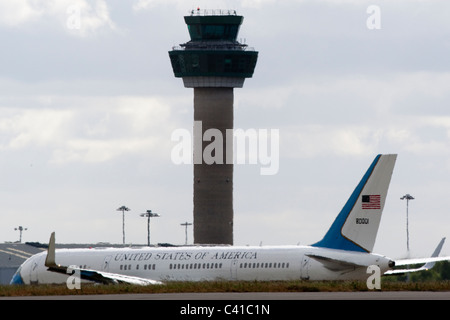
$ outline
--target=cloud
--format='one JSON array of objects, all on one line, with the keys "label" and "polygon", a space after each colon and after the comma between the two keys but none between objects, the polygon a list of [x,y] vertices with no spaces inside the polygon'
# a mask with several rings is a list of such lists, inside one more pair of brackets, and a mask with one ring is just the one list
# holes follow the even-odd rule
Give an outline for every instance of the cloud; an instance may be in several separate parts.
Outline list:
[{"label": "cloud", "polygon": [[171,145],[170,134],[173,129],[169,118],[171,109],[167,102],[159,98],[138,96],[102,97],[55,97],[50,98],[34,97],[29,100],[30,106],[37,101],[47,100],[46,105],[53,104],[42,109],[22,108],[0,108],[0,150],[20,151],[29,148],[39,148],[43,150],[48,150],[48,162],[60,164],[75,162],[96,163],[109,161],[125,154],[145,154],[150,151],[155,159],[162,158],[169,158]]},{"label": "cloud", "polygon": [[159,138],[150,137],[145,139],[134,138],[130,139],[109,139],[105,140],[93,139],[71,139],[64,144],[61,148],[54,150],[52,157],[51,162],[59,164],[73,162],[96,163],[109,161],[124,154],[135,153],[144,150],[154,150]]},{"label": "cloud", "polygon": [[92,6],[88,3],[84,1],[79,1],[79,3],[73,4],[67,7],[66,11],[67,15],[66,20],[66,26],[72,35],[85,36],[91,35],[99,30],[106,29],[113,30],[117,30],[117,27],[110,17],[108,6],[104,0],[97,0],[94,6]]},{"label": "cloud", "polygon": [[281,131],[280,136],[282,140],[280,148],[283,156],[298,158],[313,158],[327,155],[342,156],[365,156],[376,153],[382,133],[379,129],[374,129],[367,126],[350,125],[346,126],[310,125],[305,125]]},{"label": "cloud", "polygon": [[190,10],[197,7],[198,6],[202,7],[200,2],[193,4],[189,7],[189,5],[186,1],[174,0],[138,0],[133,4],[132,9],[136,12],[148,10],[152,9],[159,6],[168,6],[172,8],[178,8],[176,9],[183,8],[189,10]]},{"label": "cloud", "polygon": [[[236,110],[240,113],[239,117],[251,125],[280,129],[280,155],[292,158],[311,158],[325,156],[361,156],[383,152],[405,152],[418,155],[422,154],[447,155],[450,144],[450,120],[447,109],[450,98],[448,92],[449,72],[393,72],[380,75],[353,74],[342,76],[318,76],[300,77],[286,85],[273,85],[269,87],[247,89],[239,94]],[[265,116],[256,121],[248,115],[251,113]],[[243,119],[242,114],[248,117]]]},{"label": "cloud", "polygon": [[8,108],[4,109],[0,109],[0,131],[2,135],[2,139],[0,143],[1,150],[10,149],[15,150],[25,148],[32,146],[44,146],[53,145],[63,142],[65,137],[67,125],[73,116],[72,112],[65,110],[57,110],[45,109],[35,110],[31,109],[25,110],[19,109]]},{"label": "cloud", "polygon": [[35,24],[47,20],[62,27],[67,32],[72,35],[84,37],[92,35],[102,29],[116,30],[117,28],[115,24],[110,17],[108,5],[104,0],[89,1],[85,0],[60,0],[56,1],[38,0],[4,0],[0,2],[0,25],[17,28],[29,24]]},{"label": "cloud", "polygon": [[33,5],[27,0],[5,0],[0,2],[0,23],[9,27],[15,27],[24,23],[35,20],[42,16],[42,12],[37,7]]}]

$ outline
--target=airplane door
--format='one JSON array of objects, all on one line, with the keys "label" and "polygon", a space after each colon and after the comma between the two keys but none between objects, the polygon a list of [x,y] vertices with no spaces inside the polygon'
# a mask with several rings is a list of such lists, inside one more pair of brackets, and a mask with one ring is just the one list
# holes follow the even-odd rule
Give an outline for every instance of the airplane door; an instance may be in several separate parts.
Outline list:
[{"label": "airplane door", "polygon": [[38,275],[39,263],[41,259],[41,257],[35,259],[32,264],[30,270],[30,284],[38,284]]},{"label": "airplane door", "polygon": [[231,280],[237,280],[237,270],[238,260],[233,260],[231,264]]},{"label": "airplane door", "polygon": [[308,256],[304,255],[302,257],[301,265],[301,269],[300,271],[301,275],[301,279],[304,280],[309,280],[309,271],[310,259]]},{"label": "airplane door", "polygon": [[112,256],[110,255],[108,256],[106,256],[103,263],[102,267],[102,271],[109,272],[110,261],[111,261]]}]

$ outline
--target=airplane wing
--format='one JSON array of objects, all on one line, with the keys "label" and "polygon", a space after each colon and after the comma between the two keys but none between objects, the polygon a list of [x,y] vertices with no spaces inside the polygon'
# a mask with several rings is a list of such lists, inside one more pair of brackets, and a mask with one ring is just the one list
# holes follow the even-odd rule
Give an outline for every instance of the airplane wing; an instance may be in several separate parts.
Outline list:
[{"label": "airplane wing", "polygon": [[58,268],[49,267],[48,271],[52,271],[69,275],[75,273],[73,272],[79,271],[80,277],[81,279],[88,280],[98,283],[105,284],[132,284],[144,286],[151,285],[160,285],[164,283],[154,280],[131,276],[100,271],[96,270],[86,269],[82,269],[75,266],[63,267],[59,266]]},{"label": "airplane wing", "polygon": [[426,270],[433,268],[436,262],[443,261],[450,261],[450,256],[444,257],[438,257],[439,254],[442,248],[446,238],[444,237],[440,242],[431,256],[431,257],[427,258],[407,259],[395,260],[395,266],[404,266],[418,264],[425,264],[418,268],[400,269],[390,270],[384,273],[384,275],[389,275],[409,273],[421,271]]},{"label": "airplane wing", "polygon": [[139,285],[145,286],[148,285],[159,285],[163,284],[162,282],[155,280],[131,276],[100,271],[96,270],[86,269],[79,268],[75,266],[63,266],[56,264],[55,257],[55,232],[53,232],[50,238],[45,264],[49,271],[70,275],[78,271],[81,279],[88,280],[98,283],[105,284],[114,284],[123,283]]}]

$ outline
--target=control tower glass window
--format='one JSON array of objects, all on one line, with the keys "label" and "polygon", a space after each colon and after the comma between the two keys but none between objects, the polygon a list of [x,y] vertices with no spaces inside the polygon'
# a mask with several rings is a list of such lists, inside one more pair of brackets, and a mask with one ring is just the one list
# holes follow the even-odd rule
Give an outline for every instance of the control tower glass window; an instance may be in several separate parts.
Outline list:
[{"label": "control tower glass window", "polygon": [[191,35],[191,40],[195,41],[202,40],[225,40],[234,41],[240,25],[206,25],[194,24],[188,26],[190,35]]}]

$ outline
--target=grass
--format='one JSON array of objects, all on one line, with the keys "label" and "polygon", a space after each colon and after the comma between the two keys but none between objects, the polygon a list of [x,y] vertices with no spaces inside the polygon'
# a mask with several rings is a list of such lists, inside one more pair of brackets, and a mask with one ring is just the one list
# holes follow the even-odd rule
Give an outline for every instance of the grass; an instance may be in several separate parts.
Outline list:
[{"label": "grass", "polygon": [[[151,293],[176,293],[199,292],[348,292],[369,291],[365,282],[359,281],[299,281],[239,281],[195,282],[169,282],[165,285],[147,286],[146,287],[131,285],[100,285],[82,284],[79,290],[69,290],[66,285],[44,285],[22,286],[0,286],[0,296],[37,296],[60,295],[80,295],[103,294]],[[408,283],[401,282],[382,281],[381,291],[450,291],[450,281],[435,281]]]}]

